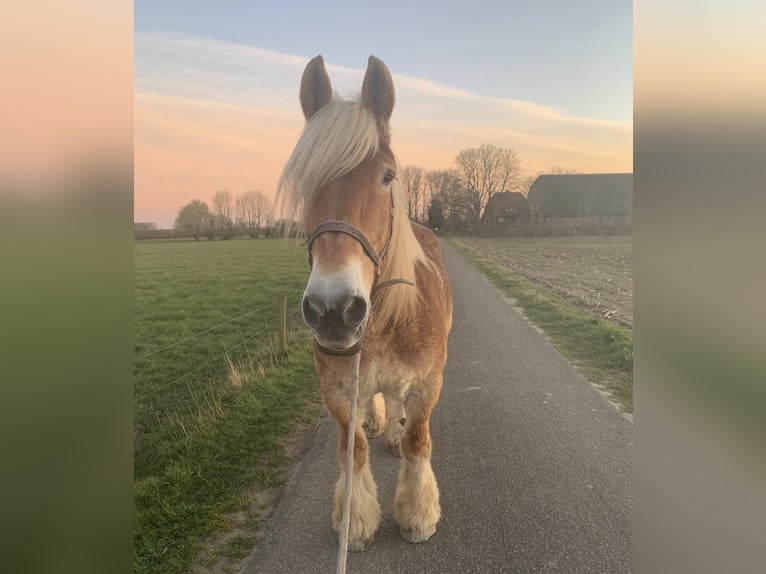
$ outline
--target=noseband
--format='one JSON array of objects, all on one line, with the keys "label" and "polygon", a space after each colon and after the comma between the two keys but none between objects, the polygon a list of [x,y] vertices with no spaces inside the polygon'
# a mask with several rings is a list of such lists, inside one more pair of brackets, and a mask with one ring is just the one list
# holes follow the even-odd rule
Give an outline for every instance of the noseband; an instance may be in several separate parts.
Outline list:
[{"label": "noseband", "polygon": [[[393,189],[390,189],[390,203],[388,233],[384,246],[380,253],[377,252],[361,230],[347,222],[339,220],[328,220],[321,223],[315,228],[306,240],[309,267],[313,268],[313,245],[317,238],[324,233],[332,232],[345,234],[355,239],[361,246],[364,252],[372,262],[375,268],[375,276],[370,296],[371,300],[381,289],[397,284],[416,285],[411,281],[404,279],[392,279],[387,281],[379,282],[383,261],[390,245],[393,232],[394,204]],[[333,350],[322,346],[315,340],[315,346],[321,353],[333,356],[346,357],[356,354],[360,349],[364,336],[364,332],[358,342],[350,348],[342,351]]]}]

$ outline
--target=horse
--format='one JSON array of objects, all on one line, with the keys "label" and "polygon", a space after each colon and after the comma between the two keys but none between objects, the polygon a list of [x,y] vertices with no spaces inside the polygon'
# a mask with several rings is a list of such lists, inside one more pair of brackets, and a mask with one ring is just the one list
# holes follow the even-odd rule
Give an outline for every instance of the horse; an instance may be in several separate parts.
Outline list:
[{"label": "horse", "polygon": [[351,367],[354,355],[359,353],[359,403],[365,413],[354,429],[352,485],[348,551],[364,551],[370,545],[381,520],[377,489],[370,467],[365,427],[372,437],[384,434],[388,447],[401,458],[393,512],[402,538],[409,543],[424,543],[433,536],[441,516],[438,485],[431,465],[430,417],[440,395],[452,317],[452,291],[435,233],[407,219],[406,200],[391,142],[389,121],[394,107],[394,86],[390,72],[382,61],[370,55],[359,98],[343,99],[334,93],[321,54],[307,63],[300,84],[300,102],[306,123],[279,179],[276,198],[305,231],[310,274],[302,301],[302,315],[313,337],[314,361],[324,403],[337,422],[340,475],[334,491],[333,529],[340,530],[345,483],[345,460],[350,413]]}]

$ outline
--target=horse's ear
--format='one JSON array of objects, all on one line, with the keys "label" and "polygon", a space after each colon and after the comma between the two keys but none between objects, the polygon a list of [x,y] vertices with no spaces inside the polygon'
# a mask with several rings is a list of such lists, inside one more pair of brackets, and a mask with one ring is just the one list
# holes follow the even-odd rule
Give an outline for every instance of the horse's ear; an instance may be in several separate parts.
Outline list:
[{"label": "horse's ear", "polygon": [[362,103],[378,118],[387,123],[392,113],[395,99],[393,82],[389,71],[385,64],[379,59],[371,55],[368,60],[368,65],[363,82],[361,98]]},{"label": "horse's ear", "polygon": [[300,99],[303,112],[306,120],[310,119],[317,111],[330,102],[332,95],[332,90],[330,80],[325,68],[324,62],[322,56],[318,55],[307,64],[302,77],[300,91]]}]

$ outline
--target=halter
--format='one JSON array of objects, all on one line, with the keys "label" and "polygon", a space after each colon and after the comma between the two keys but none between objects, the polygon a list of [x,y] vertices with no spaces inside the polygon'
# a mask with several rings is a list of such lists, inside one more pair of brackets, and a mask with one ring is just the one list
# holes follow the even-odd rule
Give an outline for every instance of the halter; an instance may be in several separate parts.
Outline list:
[{"label": "halter", "polygon": [[[308,261],[310,268],[313,268],[313,245],[317,238],[324,233],[330,232],[343,233],[355,239],[362,247],[364,252],[371,260],[375,268],[375,276],[370,296],[371,300],[381,289],[397,284],[404,284],[415,286],[414,282],[406,279],[392,279],[387,281],[379,282],[383,261],[390,245],[393,232],[394,206],[393,189],[390,189],[390,202],[388,234],[383,248],[379,254],[361,230],[347,222],[339,220],[328,220],[321,223],[315,228],[306,241],[308,253]],[[358,342],[350,348],[342,351],[333,350],[322,346],[315,340],[315,348],[324,354],[340,357],[347,357],[355,355],[360,349],[364,336],[364,332]]]}]

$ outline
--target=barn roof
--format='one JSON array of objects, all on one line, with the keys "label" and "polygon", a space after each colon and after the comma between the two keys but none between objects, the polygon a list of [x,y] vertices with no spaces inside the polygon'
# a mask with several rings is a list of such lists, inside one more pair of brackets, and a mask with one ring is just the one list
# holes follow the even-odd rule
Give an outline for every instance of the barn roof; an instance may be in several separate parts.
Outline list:
[{"label": "barn roof", "polygon": [[621,216],[632,215],[633,191],[633,173],[614,173],[612,174],[558,174],[542,175],[537,178],[530,188],[528,199],[532,212],[540,212],[547,217]]},{"label": "barn roof", "polygon": [[520,211],[524,211],[528,209],[528,204],[527,199],[521,192],[500,192],[495,194],[489,199],[486,210],[496,213],[500,213],[507,209],[512,209],[514,208]]}]

